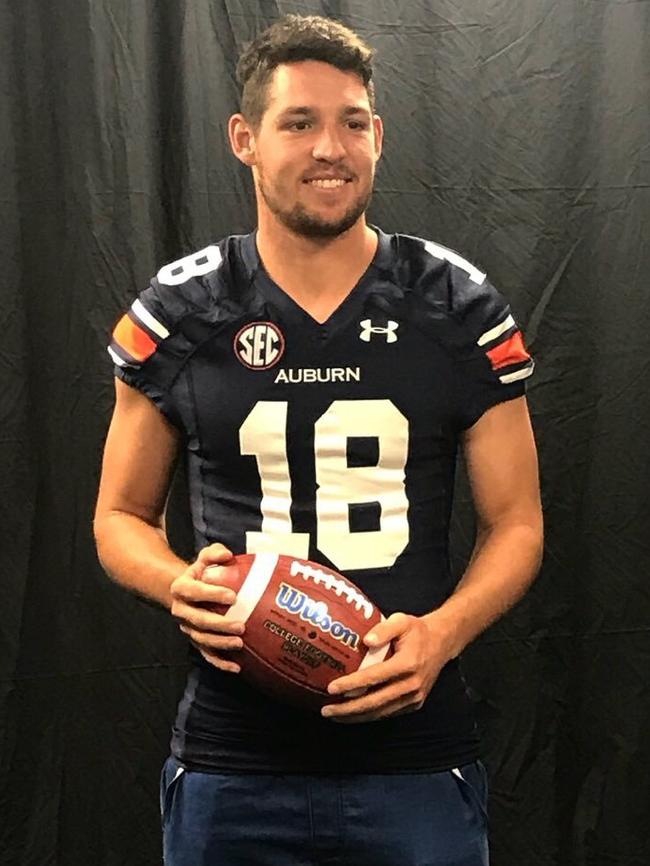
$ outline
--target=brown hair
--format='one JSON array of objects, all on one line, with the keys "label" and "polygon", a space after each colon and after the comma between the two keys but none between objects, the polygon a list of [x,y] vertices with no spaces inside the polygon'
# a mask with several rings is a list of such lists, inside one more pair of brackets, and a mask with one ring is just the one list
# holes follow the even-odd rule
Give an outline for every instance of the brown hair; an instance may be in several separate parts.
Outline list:
[{"label": "brown hair", "polygon": [[309,60],[323,61],[341,70],[355,72],[365,85],[372,113],[375,109],[375,94],[372,79],[372,59],[374,51],[351,30],[338,21],[317,16],[302,16],[290,14],[281,18],[261,33],[245,50],[240,57],[237,66],[237,79],[242,87],[241,113],[254,128],[258,128],[267,106],[268,87],[277,66],[281,64]]}]

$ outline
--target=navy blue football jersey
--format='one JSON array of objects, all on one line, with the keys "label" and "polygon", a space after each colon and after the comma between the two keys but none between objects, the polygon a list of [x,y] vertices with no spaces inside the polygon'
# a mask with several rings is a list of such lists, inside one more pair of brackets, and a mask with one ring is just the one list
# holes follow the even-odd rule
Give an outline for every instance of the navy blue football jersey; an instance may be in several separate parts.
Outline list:
[{"label": "navy blue football jersey", "polygon": [[[361,280],[326,322],[319,324],[269,278],[258,255],[254,235],[233,236],[162,269],[116,327],[110,349],[118,378],[145,393],[180,432],[186,451],[196,549],[220,541],[235,553],[271,551],[314,560],[350,576],[387,616],[398,610],[420,616],[441,605],[457,584],[449,566],[448,537],[459,436],[491,406],[522,395],[533,365],[507,303],[480,271],[452,251],[423,239],[376,230],[379,240],[375,257]],[[364,725],[342,725],[278,704],[247,685],[240,677],[218,671],[192,648],[193,665],[174,727],[171,751],[184,766],[205,771],[386,772],[438,771],[470,762],[479,753],[475,725],[457,659],[446,665],[421,711]]]}]

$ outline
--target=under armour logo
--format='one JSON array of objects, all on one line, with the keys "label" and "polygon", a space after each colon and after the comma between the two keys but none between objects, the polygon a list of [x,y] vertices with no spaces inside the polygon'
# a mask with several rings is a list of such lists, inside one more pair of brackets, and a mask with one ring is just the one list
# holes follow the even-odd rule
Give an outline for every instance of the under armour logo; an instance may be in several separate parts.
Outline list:
[{"label": "under armour logo", "polygon": [[382,334],[386,336],[386,343],[392,343],[396,342],[398,338],[396,332],[399,326],[397,322],[389,320],[386,327],[374,326],[369,318],[360,322],[362,330],[360,334],[360,339],[366,342],[370,342],[372,334]]}]

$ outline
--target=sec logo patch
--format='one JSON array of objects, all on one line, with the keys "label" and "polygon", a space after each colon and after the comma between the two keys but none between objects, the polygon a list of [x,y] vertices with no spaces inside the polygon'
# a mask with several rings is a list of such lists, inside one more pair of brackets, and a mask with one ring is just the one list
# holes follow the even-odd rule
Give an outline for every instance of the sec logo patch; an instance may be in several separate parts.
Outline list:
[{"label": "sec logo patch", "polygon": [[282,333],[275,324],[268,322],[256,322],[245,325],[236,335],[233,342],[234,352],[240,362],[249,369],[264,370],[273,367],[283,355],[285,347],[285,341]]}]

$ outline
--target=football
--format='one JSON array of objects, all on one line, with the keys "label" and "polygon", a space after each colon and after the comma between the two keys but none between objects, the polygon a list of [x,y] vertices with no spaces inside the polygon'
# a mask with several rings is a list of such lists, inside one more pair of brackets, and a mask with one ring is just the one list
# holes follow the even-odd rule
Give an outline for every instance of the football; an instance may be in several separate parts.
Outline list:
[{"label": "football", "polygon": [[241,675],[256,687],[280,700],[314,710],[344,698],[329,695],[326,688],[332,680],[383,660],[389,655],[389,643],[370,650],[363,642],[364,635],[385,617],[357,586],[337,572],[319,564],[285,555],[259,553],[238,555],[222,566],[209,566],[206,572],[219,569],[219,583],[236,591],[237,599],[232,606],[218,605],[214,608],[228,618],[246,623],[243,649],[228,653],[228,658],[241,665]]}]

